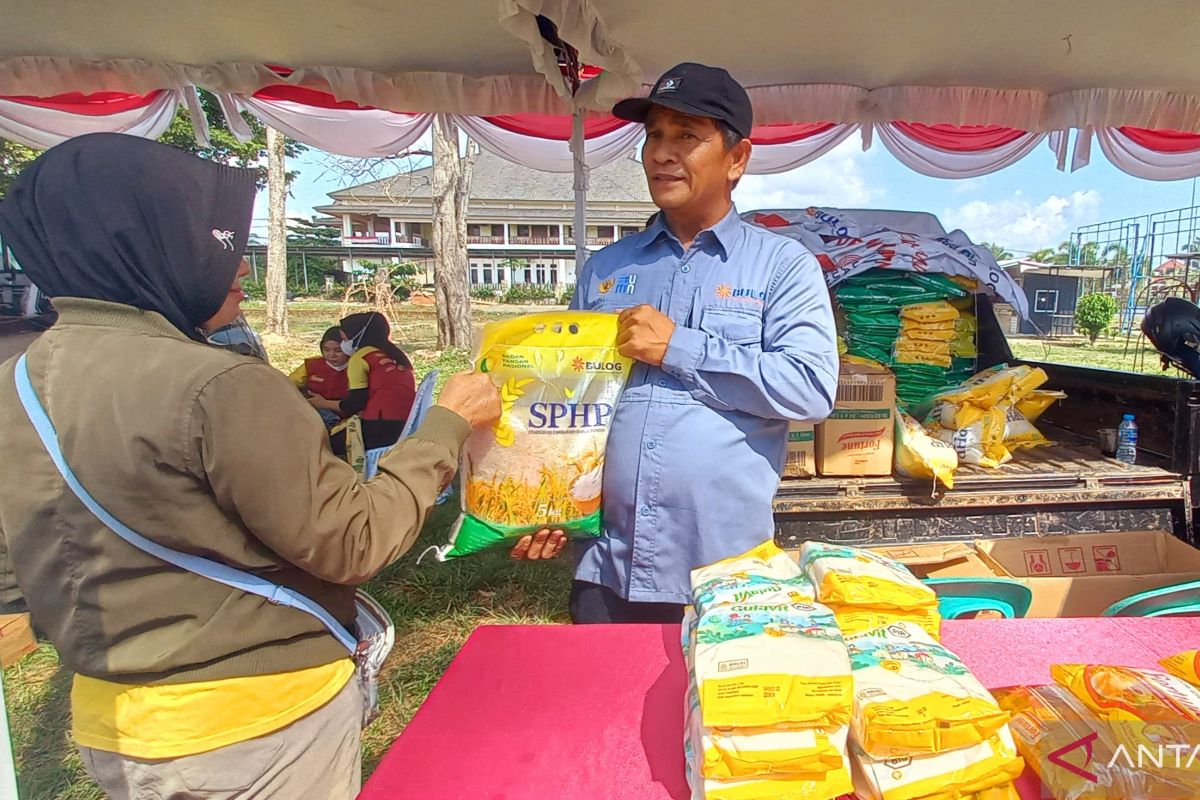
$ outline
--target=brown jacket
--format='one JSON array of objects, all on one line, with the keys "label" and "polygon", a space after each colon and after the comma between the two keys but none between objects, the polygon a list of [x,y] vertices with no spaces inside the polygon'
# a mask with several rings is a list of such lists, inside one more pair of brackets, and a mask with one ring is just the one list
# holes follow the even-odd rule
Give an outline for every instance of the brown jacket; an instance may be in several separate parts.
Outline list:
[{"label": "brown jacket", "polygon": [[[353,589],[410,549],[438,493],[452,479],[469,425],[454,413],[435,407],[415,434],[381,459],[378,477],[365,484],[330,451],[324,426],[286,376],[258,360],[189,340],[159,315],[112,303],[58,298],[59,321],[29,348],[27,361],[33,385],[56,428],[64,455],[83,485],[114,516],[139,533],[168,547],[217,560],[300,590],[347,624],[353,621]],[[14,360],[0,366],[0,533],[7,541],[10,561],[35,620],[71,669],[86,675],[127,683],[170,683],[279,672],[327,663],[347,653],[315,618],[175,568],[126,544],[81,505],[54,467],[19,402],[14,383]]]}]

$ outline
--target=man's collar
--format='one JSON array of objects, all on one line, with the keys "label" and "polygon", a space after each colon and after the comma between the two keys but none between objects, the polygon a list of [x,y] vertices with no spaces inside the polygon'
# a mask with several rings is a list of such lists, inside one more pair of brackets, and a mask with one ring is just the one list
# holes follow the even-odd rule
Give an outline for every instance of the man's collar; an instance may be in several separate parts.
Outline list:
[{"label": "man's collar", "polygon": [[[740,227],[741,221],[737,211],[736,205],[732,205],[729,211],[718,223],[700,232],[697,236],[697,240],[708,234],[712,236],[721,248],[724,255],[728,256],[729,252],[735,241],[736,233]],[[660,211],[656,216],[653,223],[645,230],[646,239],[643,246],[648,247],[658,242],[664,237],[668,237],[678,242],[678,239],[666,224],[665,215]]]}]

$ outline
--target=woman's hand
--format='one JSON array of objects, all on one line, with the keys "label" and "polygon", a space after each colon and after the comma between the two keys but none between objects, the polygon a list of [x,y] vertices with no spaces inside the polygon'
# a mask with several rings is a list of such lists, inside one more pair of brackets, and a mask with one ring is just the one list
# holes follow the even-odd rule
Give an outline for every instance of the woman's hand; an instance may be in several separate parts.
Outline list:
[{"label": "woman's hand", "polygon": [[340,411],[340,401],[326,399],[320,395],[312,394],[306,397],[310,405],[316,409],[321,410]]},{"label": "woman's hand", "polygon": [[474,373],[460,373],[450,377],[443,388],[436,404],[460,415],[474,428],[482,428],[493,424],[499,419],[501,412],[501,404],[499,392],[492,381],[487,375]]}]

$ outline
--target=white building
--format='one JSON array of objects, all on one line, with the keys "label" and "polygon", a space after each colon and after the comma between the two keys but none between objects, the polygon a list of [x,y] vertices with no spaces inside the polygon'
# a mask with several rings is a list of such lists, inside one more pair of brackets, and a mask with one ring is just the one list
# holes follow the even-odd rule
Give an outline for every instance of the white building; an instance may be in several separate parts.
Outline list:
[{"label": "white building", "polygon": [[[471,285],[499,287],[522,283],[562,287],[575,283],[574,197],[572,175],[536,171],[506,161],[485,151],[478,154],[472,177],[467,227]],[[378,258],[385,247],[390,258],[399,249],[402,259],[427,266],[433,255],[429,247],[433,212],[431,197],[432,168],[425,168],[330,193],[333,203],[314,209],[342,229],[342,242],[363,259]],[[641,230],[655,211],[640,162],[628,157],[591,171],[588,195],[586,243],[593,250]]]}]

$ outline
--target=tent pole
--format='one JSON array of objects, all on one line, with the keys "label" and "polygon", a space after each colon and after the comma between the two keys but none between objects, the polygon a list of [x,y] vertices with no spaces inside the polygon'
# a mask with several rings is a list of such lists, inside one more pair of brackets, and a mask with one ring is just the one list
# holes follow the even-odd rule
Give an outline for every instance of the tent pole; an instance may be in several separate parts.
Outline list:
[{"label": "tent pole", "polygon": [[585,160],[584,109],[576,108],[573,114],[572,134],[570,143],[573,160],[574,186],[574,220],[573,225],[575,244],[575,267],[576,283],[588,256],[586,237],[586,199],[589,180],[589,171]]}]

